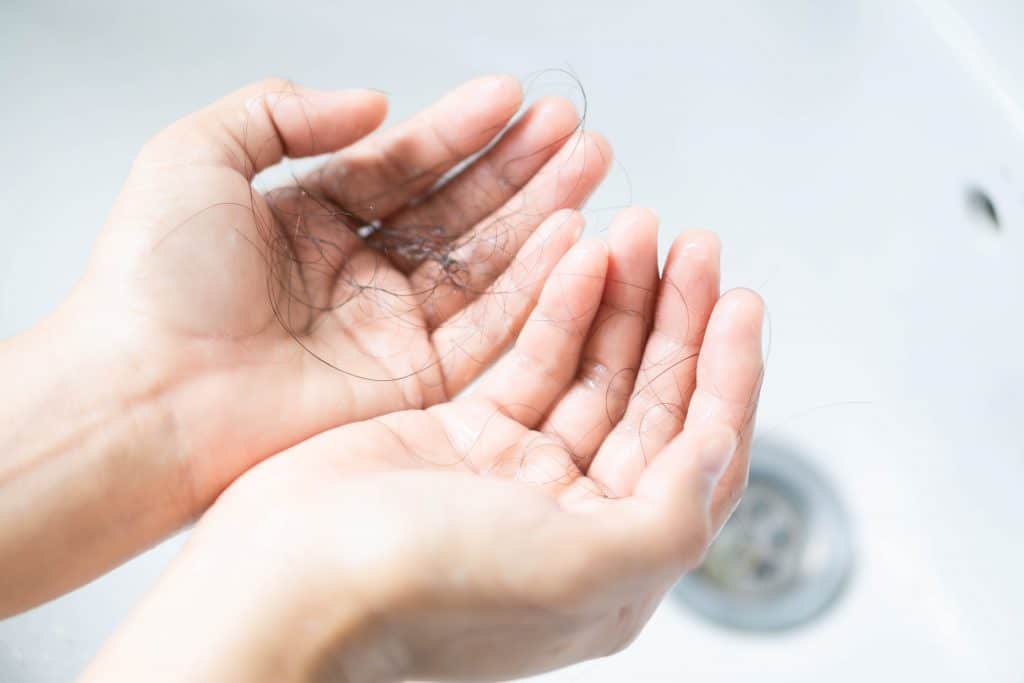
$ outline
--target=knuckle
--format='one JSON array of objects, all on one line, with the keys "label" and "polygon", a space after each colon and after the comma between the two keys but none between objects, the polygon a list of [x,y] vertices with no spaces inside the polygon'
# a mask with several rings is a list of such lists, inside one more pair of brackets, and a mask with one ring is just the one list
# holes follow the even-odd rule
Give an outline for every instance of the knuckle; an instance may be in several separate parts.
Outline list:
[{"label": "knuckle", "polygon": [[[508,344],[514,333],[514,326],[513,321],[500,315],[495,315],[492,301],[487,310],[480,311],[477,319],[471,322],[480,333],[484,348],[501,348]],[[470,297],[466,296],[469,301]]]},{"label": "knuckle", "polygon": [[606,365],[591,357],[585,357],[581,359],[577,372],[577,378],[581,383],[589,388],[599,389],[610,383],[613,376],[611,369]]},{"label": "knuckle", "polygon": [[687,411],[685,405],[672,401],[659,401],[651,403],[638,417],[637,432],[647,437],[654,437],[664,441],[670,438],[681,430],[685,421]]},{"label": "knuckle", "polygon": [[529,373],[536,377],[542,378],[557,386],[563,385],[572,368],[567,369],[566,365],[556,354],[542,353],[537,353],[517,343],[513,350],[518,365],[524,373]]}]

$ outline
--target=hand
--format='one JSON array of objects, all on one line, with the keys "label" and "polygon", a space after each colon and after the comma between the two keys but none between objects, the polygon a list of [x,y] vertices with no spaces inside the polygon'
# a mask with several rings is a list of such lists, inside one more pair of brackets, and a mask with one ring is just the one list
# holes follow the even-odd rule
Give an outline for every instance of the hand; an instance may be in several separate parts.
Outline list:
[{"label": "hand", "polygon": [[[577,245],[560,261],[512,351],[487,373],[473,395],[424,410],[401,412],[326,432],[252,469],[234,484],[203,519],[182,555],[93,666],[93,677],[167,668],[168,680],[307,680],[381,681],[414,678],[489,680],[528,675],[620,649],[636,635],[668,587],[699,559],[744,490],[754,413],[761,377],[761,300],[745,289],[718,296],[718,242],[702,231],[685,234],[675,243],[657,288],[655,218],[647,211],[630,210],[615,218],[608,247],[591,241]],[[190,611],[198,603],[206,607],[201,623]]]},{"label": "hand", "polygon": [[[172,125],[148,143],[137,158],[79,286],[55,314],[31,331],[0,346],[0,373],[9,389],[0,406],[0,476],[0,518],[17,520],[0,528],[0,616],[24,609],[90,580],[198,516],[228,483],[256,462],[327,428],[401,409],[430,406],[454,396],[515,337],[557,260],[579,236],[580,218],[560,209],[578,207],[605,175],[611,154],[601,137],[578,131],[579,119],[569,102],[555,98],[540,99],[488,149],[443,185],[436,182],[494,140],[521,106],[521,87],[509,77],[487,77],[465,84],[410,120],[369,137],[387,112],[383,95],[366,89],[322,93],[271,80],[246,88]],[[284,188],[261,195],[252,186],[253,175],[282,159],[334,152],[321,167]]]},{"label": "hand", "polygon": [[[401,409],[426,407],[453,396],[511,341],[553,265],[576,238],[577,222],[544,220],[561,208],[579,206],[603,177],[610,162],[609,147],[597,135],[575,133],[579,121],[570,103],[556,98],[538,101],[486,154],[441,188],[432,190],[438,179],[493,140],[521,106],[519,83],[508,77],[487,77],[466,83],[408,122],[365,138],[385,117],[386,98],[374,91],[315,92],[274,80],[246,88],[161,132],[141,153],[112,214],[79,298],[86,315],[112,308],[120,326],[133,329],[134,354],[152,366],[173,418],[199,511],[246,467],[323,429]],[[289,187],[261,196],[250,185],[254,174],[287,156],[300,157],[335,151],[327,163]],[[359,237],[361,227],[379,225],[371,239]]]}]

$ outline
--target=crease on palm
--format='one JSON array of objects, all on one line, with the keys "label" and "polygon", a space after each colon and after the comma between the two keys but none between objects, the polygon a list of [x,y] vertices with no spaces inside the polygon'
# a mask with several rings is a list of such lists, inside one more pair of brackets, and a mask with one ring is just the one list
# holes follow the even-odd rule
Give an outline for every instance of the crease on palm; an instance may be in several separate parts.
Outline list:
[{"label": "crease on palm", "polygon": [[[407,122],[355,142],[292,186],[252,197],[254,230],[266,246],[269,306],[287,338],[316,360],[356,384],[355,391],[378,391],[368,384],[402,382],[404,400],[390,409],[430,405],[455,395],[504,349],[529,309],[545,276],[579,233],[549,230],[545,240],[536,239],[546,221],[575,222],[579,218],[558,213],[560,208],[578,206],[604,176],[611,155],[601,138],[580,132],[582,124],[567,101],[549,98],[536,103],[509,126],[522,93],[499,105],[469,101],[480,111],[462,140],[452,132],[467,116],[444,120],[454,103],[466,100],[479,83],[470,83]],[[275,127],[273,134],[235,163],[245,178],[261,167],[265,145],[278,145],[283,133]],[[235,144],[247,151],[255,145],[243,135]],[[264,108],[264,114],[273,121],[273,111]]]},{"label": "crease on palm", "polygon": [[[698,435],[724,430],[748,442],[760,376],[760,299],[744,289],[719,297],[718,239],[702,230],[683,234],[675,243],[661,278],[657,275],[657,217],[643,209],[623,211],[613,220],[607,248],[591,240],[575,245],[555,268],[512,349],[484,374],[473,393],[420,411],[408,411],[377,417],[372,422],[394,446],[379,462],[380,470],[413,469],[462,471],[524,483],[566,506],[577,507],[584,501],[614,501],[635,495],[641,482],[657,458],[677,447],[685,428]],[[345,470],[344,429],[311,440],[309,451]],[[716,505],[723,510],[733,503],[726,491]],[[745,445],[734,471],[745,472]],[[725,489],[736,486],[727,476]],[[704,338],[711,325],[711,340]]]},{"label": "crease on palm", "polygon": [[[718,296],[718,243],[699,234],[682,243],[676,261],[687,264],[658,279],[656,217],[646,212],[625,212],[605,251],[592,244],[588,255],[570,249],[582,230],[582,218],[572,211],[592,192],[608,168],[611,153],[601,137],[584,132],[572,106],[557,98],[538,101],[506,129],[522,100],[522,92],[506,78],[472,81],[411,120],[365,138],[383,114],[363,111],[363,121],[339,124],[337,108],[373,109],[365,92],[279,97],[265,85],[251,93],[262,105],[251,110],[252,122],[220,157],[244,181],[252,213],[242,236],[264,246],[270,268],[261,291],[248,291],[234,303],[243,309],[262,296],[282,325],[265,340],[276,352],[301,349],[301,371],[277,376],[300,386],[316,405],[289,435],[293,442],[327,427],[404,408],[437,405],[455,411],[480,401],[529,434],[543,434],[548,454],[610,497],[629,495],[646,466],[682,426],[696,382],[694,353]],[[259,196],[249,183],[256,172],[286,155],[294,157],[333,151],[327,162],[292,186]],[[446,404],[500,356],[522,326],[515,348],[493,366],[473,398]],[[146,152],[143,167],[176,154],[159,140]],[[353,397],[352,406],[332,407],[339,394]],[[491,145],[495,131],[506,131]]]}]

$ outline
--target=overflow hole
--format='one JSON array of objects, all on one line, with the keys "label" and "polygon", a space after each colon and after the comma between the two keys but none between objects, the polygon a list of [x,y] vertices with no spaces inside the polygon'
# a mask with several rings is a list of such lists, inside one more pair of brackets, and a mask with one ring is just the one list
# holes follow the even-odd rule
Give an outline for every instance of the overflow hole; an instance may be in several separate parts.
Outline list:
[{"label": "overflow hole", "polygon": [[993,230],[997,232],[1001,230],[1001,225],[998,211],[993,200],[985,191],[978,187],[968,187],[966,194],[966,200],[967,206],[972,214],[980,218]]}]

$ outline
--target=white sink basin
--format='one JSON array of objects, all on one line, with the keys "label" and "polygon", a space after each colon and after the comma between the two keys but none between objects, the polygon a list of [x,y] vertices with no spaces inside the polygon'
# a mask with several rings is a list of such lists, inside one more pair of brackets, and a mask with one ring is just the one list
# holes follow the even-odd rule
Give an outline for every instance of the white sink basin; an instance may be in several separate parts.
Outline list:
[{"label": "white sink basin", "polygon": [[[22,3],[0,9],[0,69],[7,75],[7,124],[0,129],[4,250],[0,254],[0,336],[25,328],[56,303],[80,274],[88,249],[138,144],[156,127],[241,83],[272,72],[317,85],[374,85],[393,93],[395,115],[405,115],[463,77],[494,69],[528,76],[541,68],[569,66],[586,87],[591,126],[611,136],[620,164],[588,211],[592,230],[604,228],[613,209],[629,202],[656,206],[664,221],[663,247],[682,227],[712,227],[724,237],[726,284],[754,286],[768,299],[772,338],[759,433],[800,447],[840,492],[853,527],[857,566],[842,598],[822,617],[794,631],[764,635],[734,632],[710,624],[669,598],[637,642],[624,653],[544,677],[553,681],[760,681],[1017,680],[1024,670],[1024,545],[1022,541],[1024,450],[1018,427],[1024,415],[1024,80],[1024,49],[1016,47],[1024,18],[1015,3],[789,3],[709,8],[703,3],[537,3],[488,7],[481,3],[421,3],[401,22],[368,2],[355,15],[324,5],[177,3],[163,6],[161,15],[112,2],[58,10]],[[0,681],[66,680],[82,667],[181,543],[175,538],[91,585],[27,614],[0,623]],[[999,213],[999,228],[966,206],[970,187],[982,188]],[[574,93],[571,79],[549,74],[528,91]]]}]

